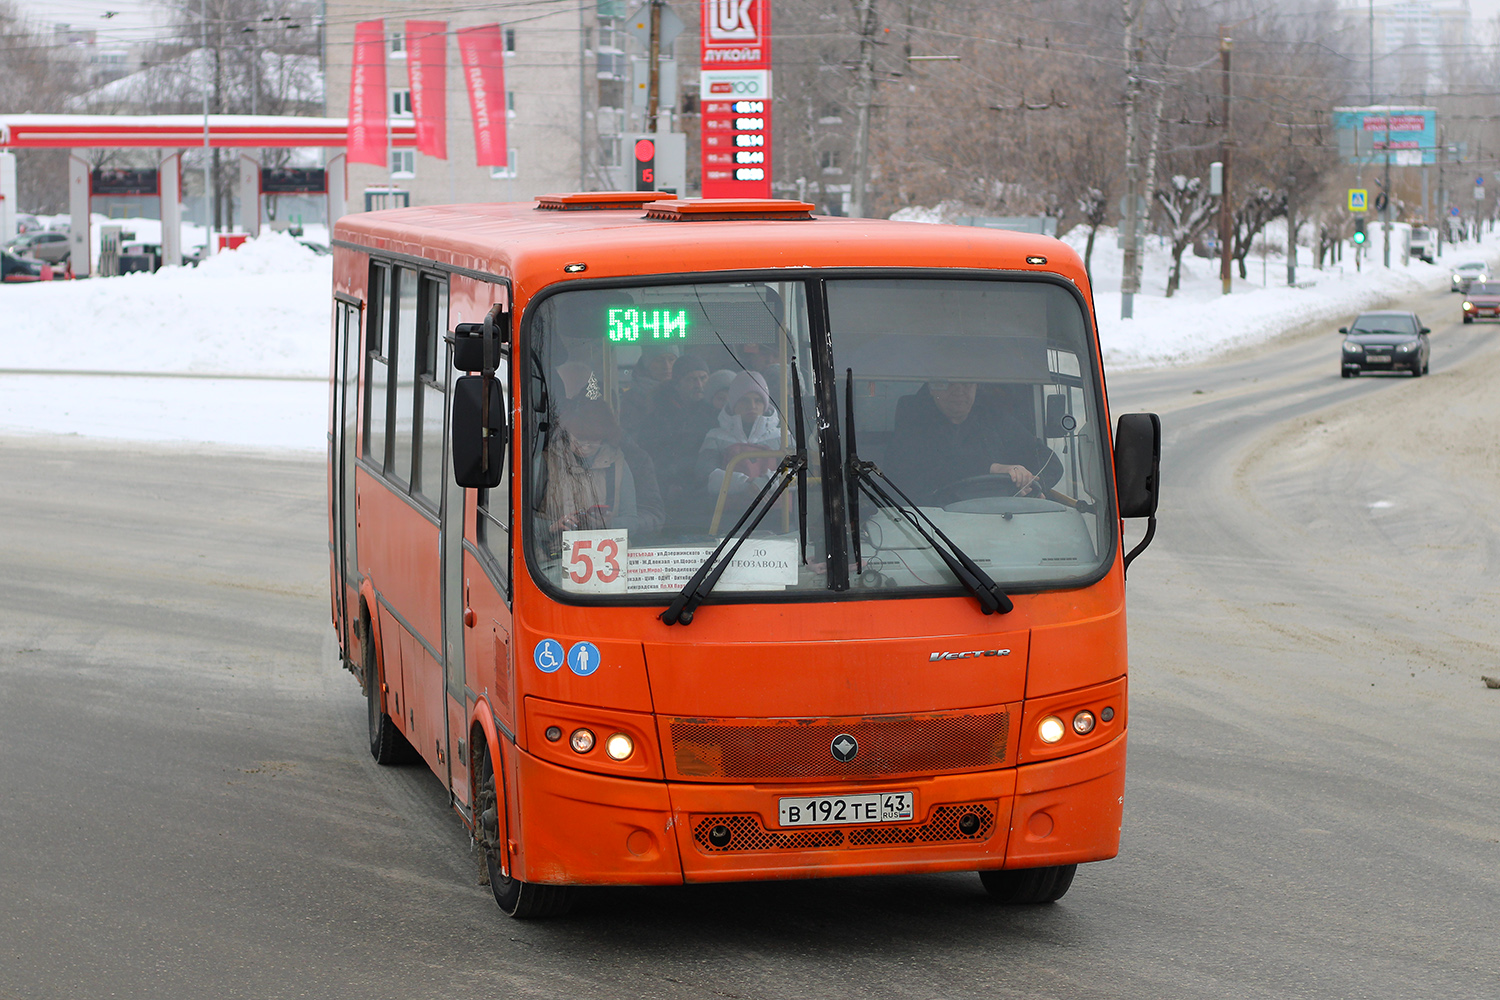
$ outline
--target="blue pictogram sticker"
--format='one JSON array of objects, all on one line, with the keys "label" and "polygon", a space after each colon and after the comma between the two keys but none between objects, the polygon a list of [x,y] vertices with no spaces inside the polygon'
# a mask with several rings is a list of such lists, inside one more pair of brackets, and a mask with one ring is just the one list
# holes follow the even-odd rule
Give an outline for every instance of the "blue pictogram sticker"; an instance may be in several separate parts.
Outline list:
[{"label": "blue pictogram sticker", "polygon": [[545,673],[551,673],[560,669],[564,660],[564,652],[562,644],[554,639],[549,638],[538,642],[534,650],[534,661],[538,669]]},{"label": "blue pictogram sticker", "polygon": [[589,676],[599,668],[602,660],[602,654],[595,644],[585,641],[576,643],[569,649],[567,659],[569,668],[579,676]]}]

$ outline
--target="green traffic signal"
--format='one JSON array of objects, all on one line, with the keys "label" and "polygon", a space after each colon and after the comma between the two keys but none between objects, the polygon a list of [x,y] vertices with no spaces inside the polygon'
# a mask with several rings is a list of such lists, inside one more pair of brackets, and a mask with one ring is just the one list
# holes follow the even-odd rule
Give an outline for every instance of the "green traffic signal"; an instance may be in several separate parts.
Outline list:
[{"label": "green traffic signal", "polygon": [[1360,217],[1354,220],[1354,232],[1352,238],[1352,242],[1356,245],[1361,245],[1366,241],[1365,224],[1364,218]]}]

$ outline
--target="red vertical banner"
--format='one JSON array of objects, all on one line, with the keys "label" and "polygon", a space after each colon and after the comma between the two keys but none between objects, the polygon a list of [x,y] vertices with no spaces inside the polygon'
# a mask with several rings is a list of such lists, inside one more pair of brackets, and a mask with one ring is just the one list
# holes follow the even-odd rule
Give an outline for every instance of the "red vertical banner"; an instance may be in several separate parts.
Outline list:
[{"label": "red vertical banner", "polygon": [[446,22],[408,20],[406,24],[408,73],[418,152],[439,159],[447,159],[446,134]]},{"label": "red vertical banner", "polygon": [[355,27],[348,121],[347,162],[389,167],[387,145],[387,103],[384,25],[382,20],[358,22]]},{"label": "red vertical banner", "polygon": [[772,151],[771,134],[771,65],[770,0],[701,0],[701,101],[702,119],[701,154],[703,196],[707,198],[771,198]]},{"label": "red vertical banner", "polygon": [[458,29],[457,34],[461,63],[468,88],[474,129],[478,166],[504,166],[508,164],[506,126],[507,104],[504,85],[503,61],[504,57],[502,32],[498,23]]}]

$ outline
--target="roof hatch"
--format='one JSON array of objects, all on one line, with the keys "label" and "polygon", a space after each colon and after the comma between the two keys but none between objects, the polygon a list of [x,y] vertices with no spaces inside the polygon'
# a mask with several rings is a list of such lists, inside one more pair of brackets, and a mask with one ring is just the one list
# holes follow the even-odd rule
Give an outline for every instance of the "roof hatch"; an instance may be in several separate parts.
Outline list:
[{"label": "roof hatch", "polygon": [[632,191],[628,192],[588,192],[542,195],[537,197],[537,210],[568,211],[615,210],[635,210],[655,201],[675,199],[676,194],[650,191]]},{"label": "roof hatch", "polygon": [[801,201],[786,199],[696,199],[658,201],[646,206],[646,219],[680,222],[689,221],[785,220],[809,220],[815,205]]}]

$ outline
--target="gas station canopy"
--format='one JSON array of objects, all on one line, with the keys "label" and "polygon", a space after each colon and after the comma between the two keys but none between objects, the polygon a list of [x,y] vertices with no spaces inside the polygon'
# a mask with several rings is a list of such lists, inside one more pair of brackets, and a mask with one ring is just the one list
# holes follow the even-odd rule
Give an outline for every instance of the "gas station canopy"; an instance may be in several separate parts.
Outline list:
[{"label": "gas station canopy", "polygon": [[[202,148],[205,144],[205,117],[201,115],[144,115],[134,116],[20,114],[0,116],[0,149],[57,148]],[[207,146],[223,148],[346,147],[348,127],[346,118],[324,118],[236,115],[208,115],[207,120]],[[415,147],[415,125],[412,119],[390,119],[390,145],[399,148]]]}]

